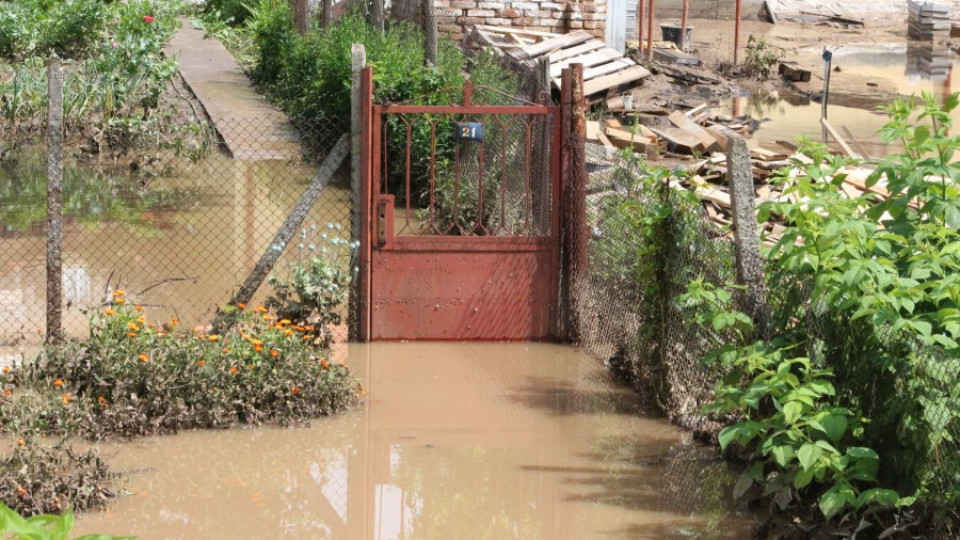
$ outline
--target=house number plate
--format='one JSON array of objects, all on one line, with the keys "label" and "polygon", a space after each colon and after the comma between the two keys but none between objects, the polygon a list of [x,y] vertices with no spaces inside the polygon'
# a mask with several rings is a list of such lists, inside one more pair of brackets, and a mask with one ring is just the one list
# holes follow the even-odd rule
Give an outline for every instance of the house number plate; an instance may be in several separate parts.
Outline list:
[{"label": "house number plate", "polygon": [[464,122],[456,123],[455,139],[462,141],[483,141],[483,123]]}]

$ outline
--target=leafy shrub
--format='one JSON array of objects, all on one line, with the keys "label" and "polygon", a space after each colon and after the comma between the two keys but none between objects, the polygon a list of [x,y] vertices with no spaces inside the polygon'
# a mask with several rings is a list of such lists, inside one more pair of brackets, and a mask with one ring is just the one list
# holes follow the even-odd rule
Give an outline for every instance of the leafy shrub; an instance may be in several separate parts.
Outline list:
[{"label": "leafy shrub", "polygon": [[[13,540],[68,540],[68,536],[73,529],[74,519],[73,512],[69,511],[65,512],[61,515],[36,515],[26,520],[11,509],[0,504],[0,534],[3,538]],[[118,537],[100,534],[90,534],[74,538],[74,540],[134,540],[134,537]]]}]

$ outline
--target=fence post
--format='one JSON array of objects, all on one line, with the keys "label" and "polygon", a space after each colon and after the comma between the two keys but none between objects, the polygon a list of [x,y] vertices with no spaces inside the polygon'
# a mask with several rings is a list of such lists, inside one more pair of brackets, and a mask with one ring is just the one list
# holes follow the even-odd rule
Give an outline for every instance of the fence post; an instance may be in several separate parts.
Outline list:
[{"label": "fence post", "polygon": [[61,342],[63,337],[62,322],[62,253],[63,231],[63,177],[64,173],[63,78],[60,58],[54,53],[50,58],[48,72],[47,181],[47,221],[46,334],[47,341],[56,344]]},{"label": "fence post", "polygon": [[752,165],[746,141],[740,137],[731,137],[727,160],[727,180],[731,193],[734,235],[734,252],[738,284],[746,288],[738,294],[740,307],[753,321],[757,335],[767,337],[768,310],[762,262],[759,247],[760,243],[754,201],[755,195]]},{"label": "fence post", "polygon": [[435,15],[434,0],[423,0],[424,31],[425,37],[425,63],[428,65],[436,65],[437,61],[438,32],[437,23]]},{"label": "fence post", "polygon": [[[361,197],[361,179],[363,163],[361,157],[362,149],[361,145],[362,139],[361,135],[363,118],[361,111],[361,73],[366,64],[364,44],[353,44],[351,52],[352,60],[351,85],[351,201],[351,242],[359,242],[361,238],[361,207],[363,203]],[[351,283],[348,332],[350,341],[356,341],[360,339],[358,319],[360,313],[361,289],[359,276],[354,274]]]},{"label": "fence post", "polygon": [[370,11],[370,15],[371,23],[375,30],[382,33],[384,30],[384,0],[372,0]]},{"label": "fence post", "polygon": [[583,71],[583,64],[572,64],[570,68],[569,83],[570,95],[568,104],[569,118],[568,136],[562,141],[566,148],[566,173],[563,178],[564,224],[565,239],[567,298],[570,307],[566,313],[568,338],[573,343],[580,342],[582,331],[584,277],[587,273],[586,187],[588,179],[586,165],[585,147],[586,141],[586,102],[584,94]]}]

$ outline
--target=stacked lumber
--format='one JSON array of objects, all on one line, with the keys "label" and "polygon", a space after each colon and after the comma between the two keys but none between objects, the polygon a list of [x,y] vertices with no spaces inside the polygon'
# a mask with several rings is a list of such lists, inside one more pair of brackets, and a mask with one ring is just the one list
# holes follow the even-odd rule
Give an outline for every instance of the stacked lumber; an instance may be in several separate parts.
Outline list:
[{"label": "stacked lumber", "polygon": [[941,33],[945,33],[950,30],[949,5],[930,2],[924,2],[913,0],[908,0],[908,34],[913,39],[932,40]]},{"label": "stacked lumber", "polygon": [[929,79],[943,81],[949,77],[953,62],[953,54],[947,46],[932,42],[908,42],[907,61],[905,75],[910,76],[915,76],[925,80]]},{"label": "stacked lumber", "polygon": [[555,88],[559,89],[562,69],[574,64],[582,64],[584,68],[584,93],[591,102],[603,101],[610,96],[631,90],[639,85],[643,79],[652,75],[648,70],[631,59],[611,48],[588,32],[580,30],[565,34],[555,34],[479,25],[474,27],[464,39],[465,46],[470,47],[484,46],[491,47],[510,58],[513,62],[531,69],[542,56],[549,59],[549,76]]}]

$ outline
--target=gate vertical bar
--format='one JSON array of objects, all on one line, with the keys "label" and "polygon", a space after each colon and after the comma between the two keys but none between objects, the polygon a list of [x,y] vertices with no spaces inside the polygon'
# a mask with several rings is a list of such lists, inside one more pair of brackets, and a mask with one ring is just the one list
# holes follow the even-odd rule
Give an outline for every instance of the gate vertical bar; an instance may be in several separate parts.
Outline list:
[{"label": "gate vertical bar", "polygon": [[360,123],[361,127],[360,140],[361,153],[360,176],[360,221],[366,232],[360,234],[359,259],[359,269],[357,277],[359,281],[359,311],[356,323],[358,327],[357,335],[360,340],[365,342],[371,339],[371,235],[374,228],[370,226],[372,200],[371,196],[373,179],[377,176],[373,170],[378,161],[373,153],[372,105],[373,93],[372,67],[366,67],[361,71],[360,84]]},{"label": "gate vertical bar", "polygon": [[561,219],[561,225],[554,228],[561,237],[561,244],[563,251],[563,257],[560,267],[560,311],[558,336],[564,341],[569,340],[571,323],[569,265],[569,254],[566,248],[566,223],[568,218],[563,211],[567,208],[570,162],[569,148],[568,144],[571,138],[573,109],[572,76],[571,67],[563,69],[561,73],[561,99],[560,168],[560,194],[554,214],[553,220]]},{"label": "gate vertical bar", "polygon": [[63,281],[62,264],[63,218],[64,132],[63,123],[64,110],[63,99],[63,75],[60,58],[54,53],[49,60],[48,74],[47,189],[47,250],[46,273],[46,338],[48,342],[58,344],[62,342],[63,336],[62,322],[63,306]]}]

